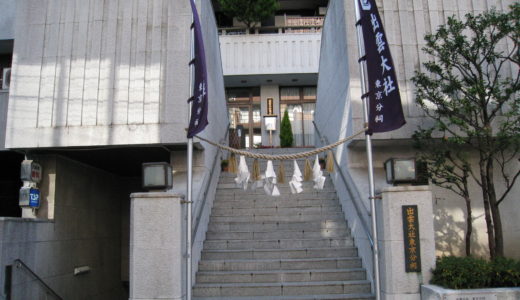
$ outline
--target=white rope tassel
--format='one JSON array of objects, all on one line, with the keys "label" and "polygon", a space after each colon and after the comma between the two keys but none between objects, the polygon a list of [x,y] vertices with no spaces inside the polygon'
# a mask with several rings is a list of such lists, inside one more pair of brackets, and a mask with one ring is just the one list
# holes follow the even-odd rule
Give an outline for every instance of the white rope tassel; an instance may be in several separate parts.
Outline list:
[{"label": "white rope tassel", "polygon": [[280,193],[276,185],[277,181],[277,176],[274,170],[272,161],[268,160],[265,174],[264,185],[264,191],[265,191],[267,195],[274,196],[278,196],[281,194]]},{"label": "white rope tassel", "polygon": [[244,156],[240,156],[240,160],[238,168],[238,174],[236,178],[235,179],[236,184],[241,187],[245,190],[247,189],[249,180],[250,178],[250,173],[247,166],[246,161]]},{"label": "white rope tassel", "polygon": [[314,185],[314,189],[321,190],[323,189],[325,181],[325,176],[323,176],[323,172],[321,171],[321,167],[319,163],[319,159],[317,154],[316,157],[313,168],[313,180],[315,184]]},{"label": "white rope tassel", "polygon": [[289,184],[291,191],[292,194],[299,193],[303,192],[302,175],[296,160],[294,160],[294,165],[293,169],[294,169],[292,178]]}]

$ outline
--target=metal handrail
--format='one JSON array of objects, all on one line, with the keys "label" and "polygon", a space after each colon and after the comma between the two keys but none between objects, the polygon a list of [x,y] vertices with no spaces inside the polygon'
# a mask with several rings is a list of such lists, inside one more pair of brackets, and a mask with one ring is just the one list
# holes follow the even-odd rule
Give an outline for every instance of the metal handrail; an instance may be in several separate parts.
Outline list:
[{"label": "metal handrail", "polygon": [[22,268],[32,276],[46,291],[57,299],[59,300],[63,300],[63,298],[61,297],[51,288],[31,269],[20,259],[15,259],[14,262],[17,268]]},{"label": "metal handrail", "polygon": [[[333,160],[337,170],[350,195],[356,211],[358,215],[362,225],[364,231],[368,238],[371,248],[373,248],[374,244],[370,229],[364,218],[358,203],[360,198],[359,193],[356,187],[347,180],[345,175],[340,167],[340,166],[336,159],[335,155],[333,155]],[[319,138],[323,144],[329,144],[328,138],[320,133],[320,132],[314,120],[313,123],[314,127]],[[370,213],[365,209],[367,217]],[[358,195],[354,195],[355,192]]]},{"label": "metal handrail", "polygon": [[[216,164],[218,160],[218,156],[221,154],[222,150],[218,147],[217,149],[211,170],[210,171],[209,179],[204,192],[200,197],[198,198],[203,197],[202,203],[197,208],[197,212],[196,214],[194,230],[192,232],[192,240],[194,239],[198,229],[200,222],[202,213],[204,208],[206,204],[208,191],[211,184],[214,172],[216,168]],[[223,140],[226,140],[228,136],[229,132],[230,124],[228,123],[225,134]],[[193,244],[192,242],[192,246],[193,248]]]}]

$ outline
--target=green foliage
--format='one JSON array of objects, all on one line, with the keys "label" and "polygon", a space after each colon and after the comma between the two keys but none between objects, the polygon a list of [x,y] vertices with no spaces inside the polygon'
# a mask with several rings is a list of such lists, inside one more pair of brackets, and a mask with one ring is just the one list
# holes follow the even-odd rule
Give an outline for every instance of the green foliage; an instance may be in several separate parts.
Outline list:
[{"label": "green foliage", "polygon": [[[498,207],[510,191],[520,175],[520,170],[506,168],[510,163],[519,159],[520,149],[520,72],[517,71],[520,64],[519,42],[520,38],[520,3],[514,3],[507,12],[499,12],[493,9],[478,15],[466,14],[464,21],[451,17],[433,33],[425,36],[426,45],[422,50],[433,59],[423,65],[426,72],[417,72],[412,79],[416,86],[416,101],[433,121],[433,126],[429,128],[420,128],[415,132],[414,139],[416,147],[420,150],[419,159],[428,163],[428,171],[433,183],[453,191],[468,200],[467,180],[472,177],[480,187],[487,208],[486,221],[488,228],[490,253],[492,257],[503,256],[502,226]],[[468,159],[470,151],[478,154],[478,169],[473,170]],[[497,166],[504,186],[495,189],[495,166]]]},{"label": "green foliage", "polygon": [[492,272],[490,280],[491,280],[491,286],[496,287],[506,287],[504,286],[513,287],[520,287],[520,261],[513,261],[515,260],[499,257],[492,261]]},{"label": "green foliage", "polygon": [[433,275],[431,283],[447,288],[458,289],[493,288],[494,287],[516,287],[520,286],[520,261],[516,261],[511,259],[499,258],[489,261],[482,259],[470,257],[450,257],[437,258],[436,268],[432,271]]},{"label": "green foliage", "polygon": [[274,15],[274,14],[279,7],[279,4],[277,0],[219,0],[220,7],[224,13],[231,18],[236,17],[238,21],[243,22],[249,30],[253,27],[255,23],[260,22]]},{"label": "green foliage", "polygon": [[291,147],[293,143],[293,136],[292,129],[287,110],[285,110],[284,115],[281,122],[280,129],[280,141],[281,147]]}]

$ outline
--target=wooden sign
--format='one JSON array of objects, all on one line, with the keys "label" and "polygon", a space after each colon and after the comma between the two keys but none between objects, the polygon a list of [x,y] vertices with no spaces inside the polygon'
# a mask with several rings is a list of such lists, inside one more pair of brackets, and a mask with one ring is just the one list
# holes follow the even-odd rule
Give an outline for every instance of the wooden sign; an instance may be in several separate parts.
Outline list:
[{"label": "wooden sign", "polygon": [[417,205],[410,205],[408,206],[402,206],[403,227],[404,239],[405,261],[405,268],[406,272],[421,272],[420,242],[419,230],[418,213],[418,209]]},{"label": "wooden sign", "polygon": [[267,115],[274,115],[274,102],[273,98],[267,98]]}]

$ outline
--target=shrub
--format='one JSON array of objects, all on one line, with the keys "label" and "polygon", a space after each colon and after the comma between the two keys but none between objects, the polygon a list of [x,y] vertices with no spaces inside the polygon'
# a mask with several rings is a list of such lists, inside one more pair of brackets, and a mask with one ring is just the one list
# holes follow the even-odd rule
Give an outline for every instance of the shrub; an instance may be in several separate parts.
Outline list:
[{"label": "shrub", "polygon": [[511,287],[520,287],[520,261],[514,261],[514,260],[501,257],[498,257],[491,262],[492,273],[490,277],[492,287],[502,287],[506,286]]},{"label": "shrub", "polygon": [[520,286],[520,262],[511,259],[499,258],[489,261],[482,259],[470,257],[452,257],[446,257],[438,258],[436,268],[432,271],[433,275],[431,283],[447,288],[458,289],[468,289],[498,287],[515,287]]},{"label": "shrub", "polygon": [[279,134],[280,139],[280,143],[281,147],[291,147],[293,143],[293,136],[292,129],[287,110],[285,110],[284,115],[281,122],[280,129],[280,136]]}]

